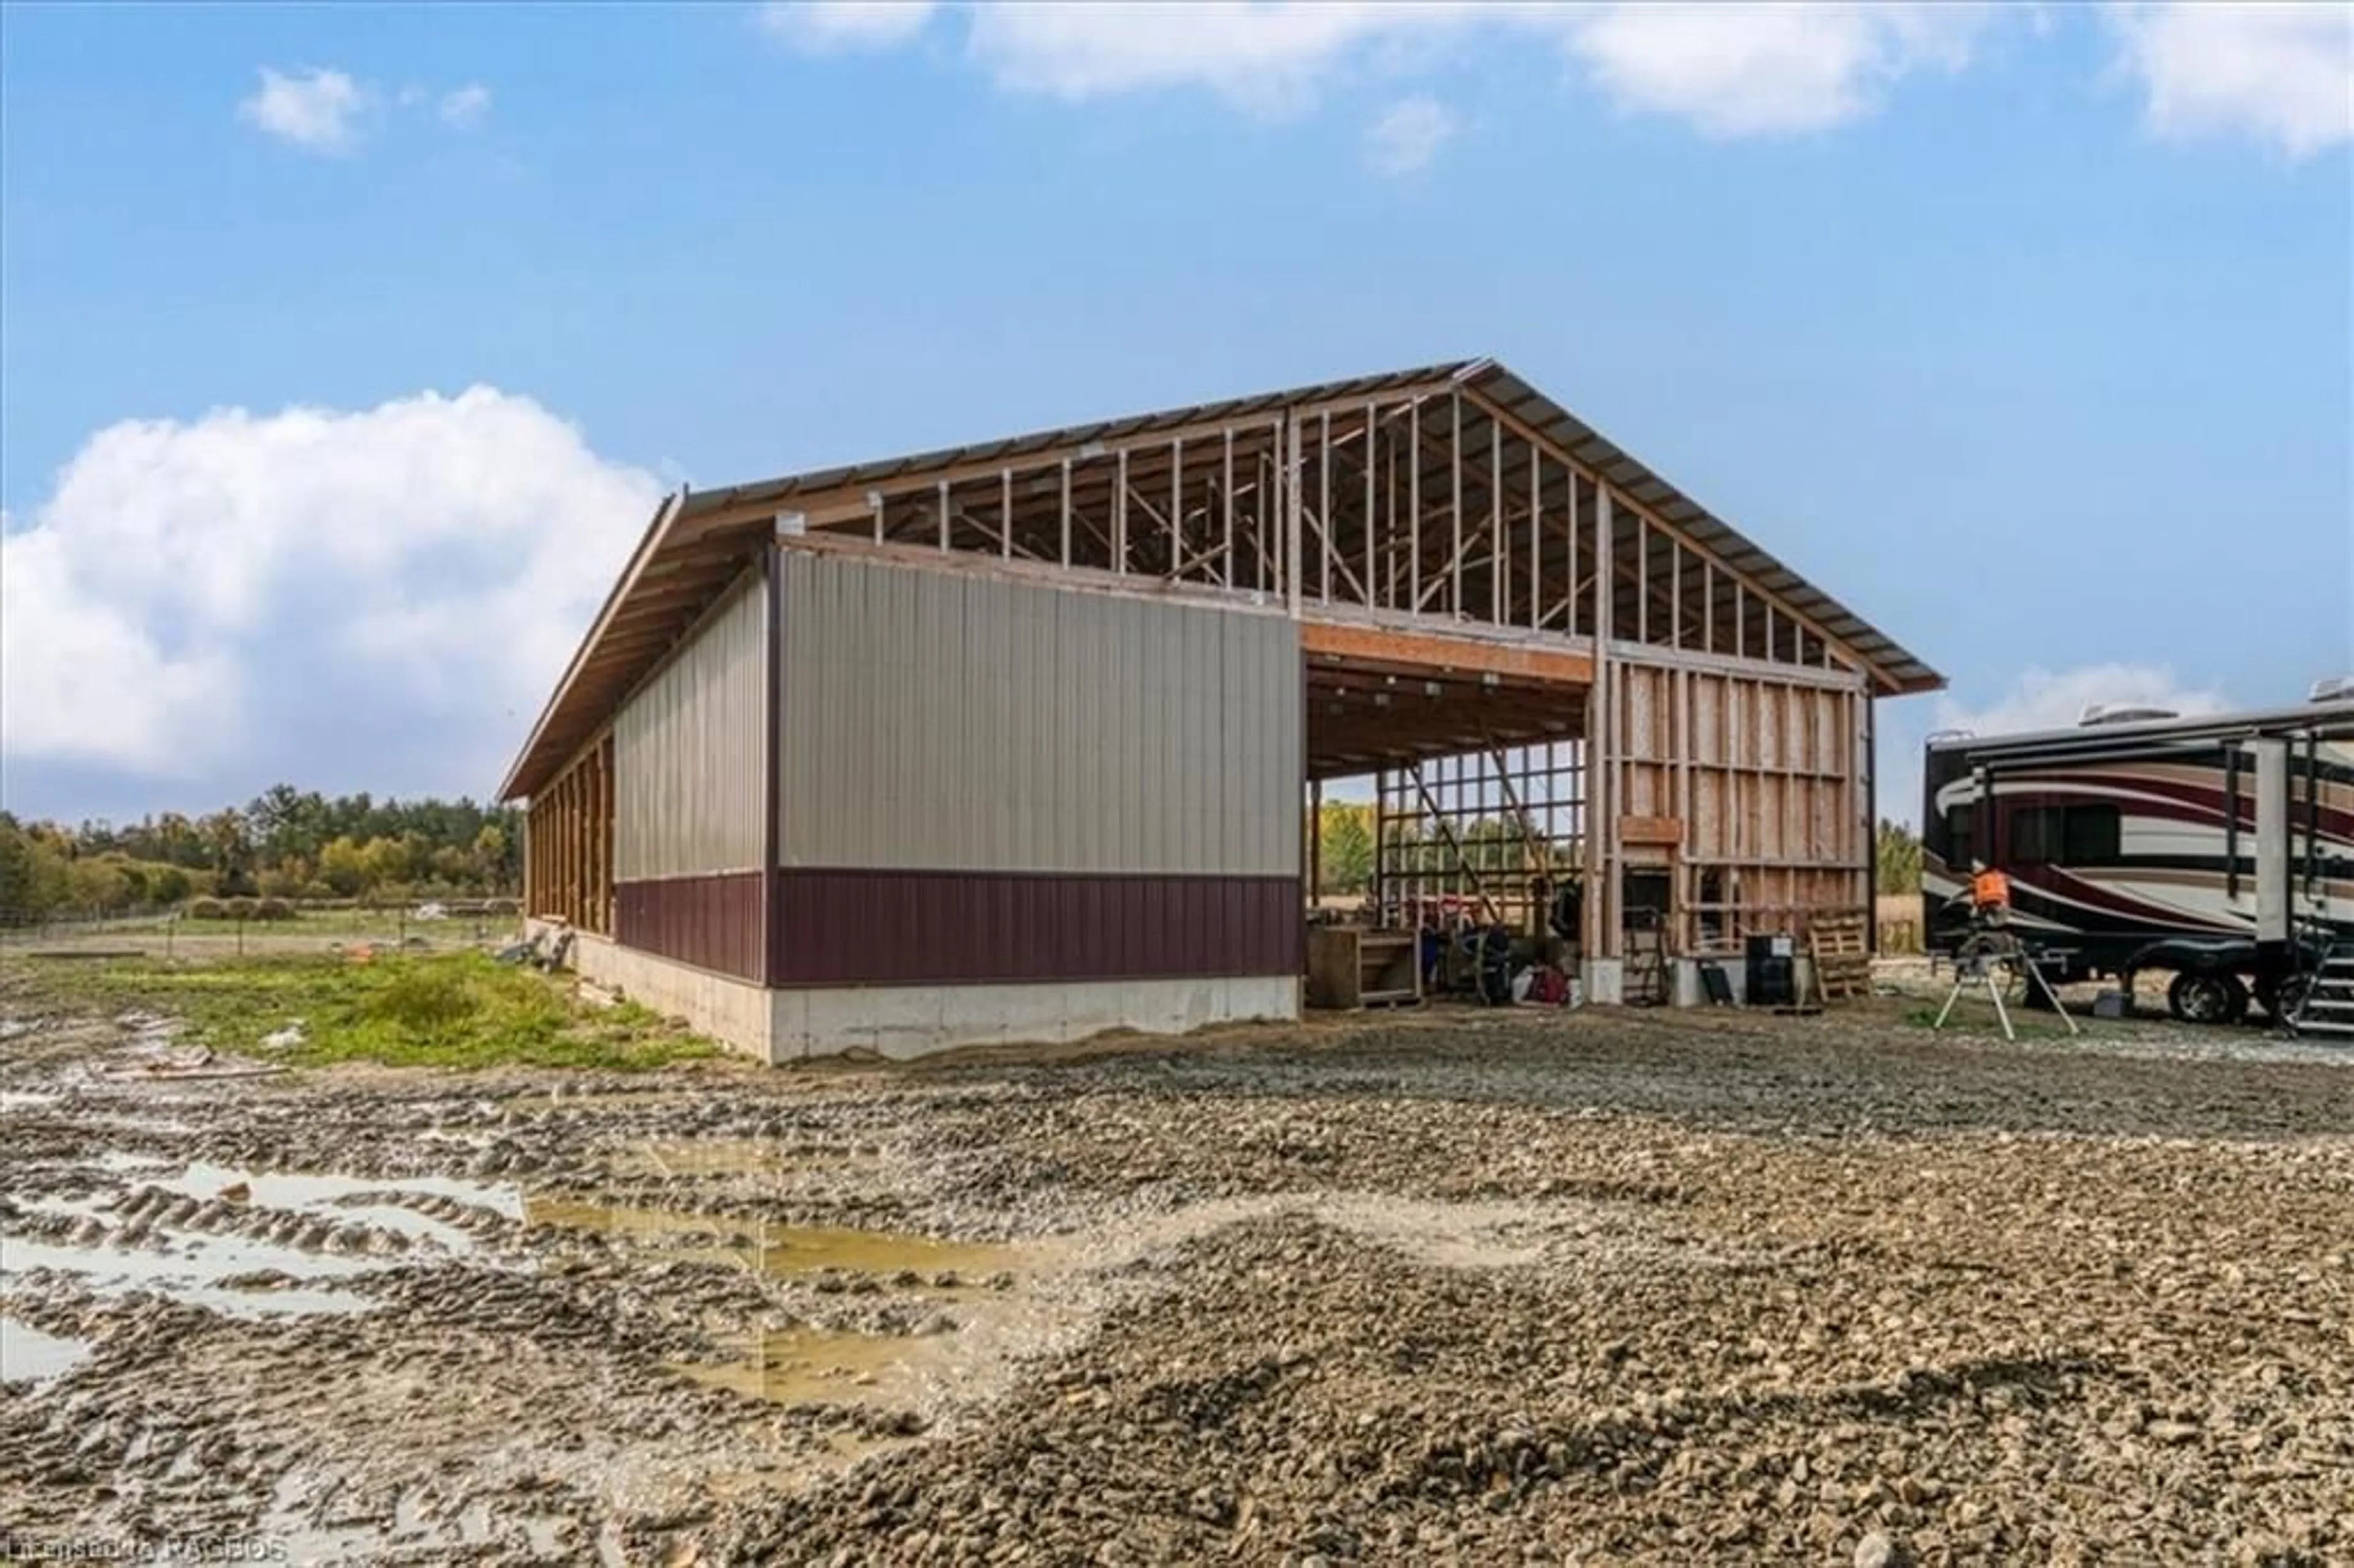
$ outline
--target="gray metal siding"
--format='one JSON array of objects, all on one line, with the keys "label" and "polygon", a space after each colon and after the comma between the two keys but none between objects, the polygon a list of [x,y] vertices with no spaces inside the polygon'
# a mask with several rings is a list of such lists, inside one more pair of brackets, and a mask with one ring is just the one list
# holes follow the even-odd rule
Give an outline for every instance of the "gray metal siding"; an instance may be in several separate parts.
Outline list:
[{"label": "gray metal siding", "polygon": [[1296,625],[1282,617],[818,555],[787,554],[781,680],[779,855],[785,866],[1089,873],[1290,874],[1299,866],[1302,669]]},{"label": "gray metal siding", "polygon": [[621,709],[615,718],[615,876],[619,882],[760,869],[765,854],[766,779],[760,767],[766,734],[766,596],[758,572],[742,579],[676,657]]}]

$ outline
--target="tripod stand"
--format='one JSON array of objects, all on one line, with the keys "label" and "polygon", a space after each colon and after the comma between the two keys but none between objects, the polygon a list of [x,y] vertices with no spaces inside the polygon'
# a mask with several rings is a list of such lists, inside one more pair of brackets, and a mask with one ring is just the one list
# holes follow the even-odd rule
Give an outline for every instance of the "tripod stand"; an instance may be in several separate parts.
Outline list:
[{"label": "tripod stand", "polygon": [[1974,918],[1972,932],[1956,953],[1956,980],[1932,1027],[1941,1031],[1964,990],[1975,985],[1984,990],[2001,1025],[2007,1042],[2015,1043],[2017,1038],[2002,995],[2012,977],[2021,980],[2023,991],[2039,989],[2073,1036],[2081,1033],[2020,938],[2006,927],[1982,918]]}]

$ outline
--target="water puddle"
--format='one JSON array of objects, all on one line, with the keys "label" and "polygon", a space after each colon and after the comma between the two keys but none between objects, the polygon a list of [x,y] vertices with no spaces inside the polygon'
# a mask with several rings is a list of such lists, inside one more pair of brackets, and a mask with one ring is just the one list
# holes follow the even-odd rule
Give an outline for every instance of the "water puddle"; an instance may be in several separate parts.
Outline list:
[{"label": "water puddle", "polygon": [[1025,1262],[1025,1249],[1004,1244],[954,1242],[916,1234],[781,1224],[754,1218],[692,1214],[671,1210],[609,1205],[531,1196],[524,1202],[525,1223],[596,1234],[650,1247],[727,1257],[772,1275],[798,1275],[830,1270],[895,1277],[912,1274],[936,1286],[977,1284]]},{"label": "water puddle", "polygon": [[[455,1202],[514,1219],[522,1216],[522,1200],[514,1190],[439,1177],[393,1179],[254,1172],[197,1161],[169,1174],[146,1177],[141,1187],[187,1199],[176,1212],[139,1221],[135,1230],[126,1229],[117,1192],[97,1199],[48,1201],[27,1205],[30,1213],[80,1222],[73,1227],[50,1226],[44,1234],[0,1235],[0,1281],[44,1269],[72,1275],[91,1291],[107,1296],[148,1289],[233,1316],[328,1314],[366,1310],[369,1301],[338,1286],[397,1260],[366,1253],[391,1244],[368,1241],[367,1231],[389,1232],[450,1255],[471,1251],[478,1243],[460,1224],[461,1210],[440,1219],[395,1201],[401,1194]],[[212,1230],[190,1207],[213,1214],[281,1221],[275,1235],[243,1234],[234,1224]],[[143,1172],[163,1162],[120,1152],[101,1159],[100,1165],[123,1176]]]},{"label": "water puddle", "polygon": [[771,1138],[715,1137],[652,1139],[630,1144],[620,1154],[616,1166],[624,1174],[661,1177],[766,1176],[811,1171],[836,1171],[872,1167],[879,1161],[874,1154]]},{"label": "water puddle", "polygon": [[41,1383],[63,1374],[92,1353],[87,1341],[48,1334],[10,1317],[0,1315],[0,1383]]},{"label": "water puddle", "polygon": [[238,1237],[193,1236],[186,1250],[174,1255],[110,1246],[90,1246],[0,1235],[6,1260],[0,1282],[43,1269],[75,1275],[92,1292],[111,1297],[147,1289],[232,1316],[311,1315],[362,1311],[370,1305],[366,1299],[323,1283],[357,1275],[379,1265],[364,1259],[325,1256]]},{"label": "water puddle", "polygon": [[675,1363],[674,1370],[697,1382],[750,1397],[780,1404],[864,1404],[907,1399],[934,1386],[954,1365],[953,1336],[902,1337],[800,1327],[786,1330],[751,1332],[725,1341],[726,1359],[707,1363]]},{"label": "water puddle", "polygon": [[560,1085],[550,1089],[527,1091],[510,1096],[498,1102],[503,1109],[521,1114],[543,1115],[554,1112],[596,1112],[615,1108],[676,1104],[691,1097],[692,1091],[683,1088],[617,1090],[602,1093],[567,1088]]},{"label": "water puddle", "polygon": [[189,1164],[179,1175],[158,1180],[155,1185],[203,1200],[243,1189],[243,1201],[259,1207],[305,1212],[372,1224],[462,1251],[474,1244],[462,1229],[389,1200],[395,1194],[445,1198],[513,1220],[525,1218],[525,1203],[517,1189],[439,1176],[392,1178],[299,1173],[256,1173],[200,1161]]}]

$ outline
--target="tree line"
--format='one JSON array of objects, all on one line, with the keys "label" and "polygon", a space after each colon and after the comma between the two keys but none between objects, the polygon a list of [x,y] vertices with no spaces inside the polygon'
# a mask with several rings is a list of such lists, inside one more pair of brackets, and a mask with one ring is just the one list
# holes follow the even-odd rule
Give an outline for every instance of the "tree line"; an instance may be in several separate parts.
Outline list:
[{"label": "tree line", "polygon": [[519,888],[522,816],[514,808],[481,805],[469,799],[376,800],[367,793],[332,797],[279,783],[246,804],[196,816],[164,811],[133,823],[27,821],[0,810],[0,923],[30,924],[64,916],[103,916],[170,908],[196,897],[391,900],[513,895]]}]

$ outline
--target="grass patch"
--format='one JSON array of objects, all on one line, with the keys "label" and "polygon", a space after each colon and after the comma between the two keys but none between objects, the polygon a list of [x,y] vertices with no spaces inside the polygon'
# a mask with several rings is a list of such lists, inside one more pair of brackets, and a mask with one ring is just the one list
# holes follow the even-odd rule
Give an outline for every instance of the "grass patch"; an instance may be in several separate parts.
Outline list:
[{"label": "grass patch", "polygon": [[[2060,1041],[2090,1033],[2090,1021],[2072,1012],[2078,1024],[2074,1035],[2049,1012],[2027,1008],[2023,1002],[2006,1000],[2012,1029],[2017,1039]],[[1946,1020],[1946,1029],[1966,1033],[2000,1033],[2001,1022],[1981,995],[1974,997],[1967,993]],[[1902,1022],[1925,1030],[1935,1030],[1939,1010],[1936,1006],[1922,1006],[1904,1012]]]},{"label": "grass patch", "polygon": [[[596,1008],[576,999],[569,980],[469,953],[387,957],[361,965],[333,956],[270,957],[200,965],[176,965],[142,960],[82,965],[30,963],[17,970],[30,997],[45,1002],[114,1012],[138,1008],[185,1021],[189,1039],[217,1049],[299,1067],[356,1061],[464,1070],[512,1065],[635,1071],[717,1054],[718,1047],[632,1002]],[[265,1046],[264,1040],[300,1021],[303,1038],[292,1045]]]}]

